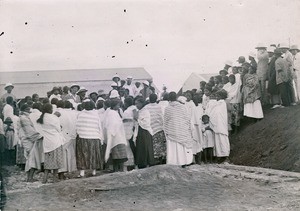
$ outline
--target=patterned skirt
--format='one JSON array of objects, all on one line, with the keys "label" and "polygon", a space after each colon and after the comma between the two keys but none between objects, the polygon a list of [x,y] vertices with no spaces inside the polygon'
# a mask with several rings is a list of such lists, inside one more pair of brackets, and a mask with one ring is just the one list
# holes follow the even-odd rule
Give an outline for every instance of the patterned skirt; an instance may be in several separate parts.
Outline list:
[{"label": "patterned skirt", "polygon": [[76,141],[76,161],[78,170],[95,169],[99,169],[99,170],[103,169],[104,158],[100,139],[86,139],[78,137]]},{"label": "patterned skirt", "polygon": [[22,146],[18,144],[16,146],[16,164],[21,165],[19,164],[24,164],[26,163],[26,159],[24,154],[24,150],[23,146]]},{"label": "patterned skirt", "polygon": [[63,164],[63,147],[61,146],[56,149],[50,152],[45,153],[44,169],[52,170],[54,169],[58,169],[62,168]]},{"label": "patterned skirt", "polygon": [[118,144],[118,145],[112,148],[111,151],[111,156],[113,160],[114,163],[122,163],[127,161],[128,160],[126,151],[126,147],[125,144]]},{"label": "patterned skirt", "polygon": [[160,131],[153,135],[153,143],[154,157],[157,158],[166,158],[166,139],[164,131]]},{"label": "patterned skirt", "polygon": [[240,104],[238,103],[231,103],[230,106],[231,104],[231,108],[230,119],[231,119],[230,123],[236,126],[240,126],[240,119],[241,113]]}]

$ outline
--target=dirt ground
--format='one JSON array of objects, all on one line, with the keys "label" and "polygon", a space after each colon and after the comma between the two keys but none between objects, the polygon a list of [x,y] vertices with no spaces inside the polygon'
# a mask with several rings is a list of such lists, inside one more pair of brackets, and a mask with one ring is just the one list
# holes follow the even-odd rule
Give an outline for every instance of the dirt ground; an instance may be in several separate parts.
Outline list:
[{"label": "dirt ground", "polygon": [[105,174],[93,177],[66,180],[58,183],[49,183],[44,185],[40,182],[43,173],[37,174],[38,182],[30,183],[25,182],[25,173],[18,170],[14,167],[6,167],[6,173],[11,175],[6,177],[7,197],[7,203],[6,210],[174,210],[178,211],[183,210],[255,210],[282,209],[295,210],[300,209],[300,173],[289,172],[244,166],[209,164],[211,165],[194,165],[184,168],[169,165],[155,166],[150,168],[128,172]]},{"label": "dirt ground", "polygon": [[234,164],[252,166],[258,166],[268,168],[300,172],[300,105],[284,108],[280,108],[272,110],[268,108],[264,110],[265,115],[264,119],[252,125],[248,125],[239,133],[235,136],[232,136],[230,140],[231,144],[231,152],[230,159]]}]

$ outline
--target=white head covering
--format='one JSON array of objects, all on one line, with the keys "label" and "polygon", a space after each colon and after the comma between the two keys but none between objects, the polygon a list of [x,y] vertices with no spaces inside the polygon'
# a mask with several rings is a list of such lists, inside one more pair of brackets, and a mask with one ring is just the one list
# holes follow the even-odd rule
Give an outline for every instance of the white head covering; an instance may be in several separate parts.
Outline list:
[{"label": "white head covering", "polygon": [[12,83],[6,83],[5,87],[3,88],[5,89],[10,86],[12,86],[14,89],[14,87]]},{"label": "white head covering", "polygon": [[108,98],[119,98],[120,97],[118,91],[116,90],[112,90],[110,94],[110,97]]},{"label": "white head covering", "polygon": [[183,104],[185,104],[187,100],[187,98],[183,96],[179,96],[177,100],[179,102]]}]

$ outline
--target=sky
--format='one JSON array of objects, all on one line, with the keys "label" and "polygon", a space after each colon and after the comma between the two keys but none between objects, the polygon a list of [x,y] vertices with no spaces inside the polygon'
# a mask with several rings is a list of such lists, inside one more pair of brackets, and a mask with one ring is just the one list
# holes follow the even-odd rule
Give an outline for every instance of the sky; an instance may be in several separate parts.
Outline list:
[{"label": "sky", "polygon": [[223,68],[226,60],[236,61],[239,56],[247,56],[250,51],[255,52],[255,46],[261,42],[268,45],[272,43],[287,43],[300,45],[300,0],[283,1],[275,0],[225,0],[221,1],[217,0],[148,0],[125,0],[121,1],[111,0],[35,0],[0,0],[0,60],[0,78],[3,71],[53,70],[73,69],[143,67],[151,74],[157,87],[161,89],[163,84],[167,86],[169,91],[178,91],[191,72],[202,73],[208,73],[217,72]]}]

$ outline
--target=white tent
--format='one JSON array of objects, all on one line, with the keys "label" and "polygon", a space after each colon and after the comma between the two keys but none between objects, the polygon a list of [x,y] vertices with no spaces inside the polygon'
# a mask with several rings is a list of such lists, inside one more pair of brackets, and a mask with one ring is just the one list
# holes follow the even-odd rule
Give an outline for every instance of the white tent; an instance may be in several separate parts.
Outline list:
[{"label": "white tent", "polygon": [[181,88],[182,92],[184,92],[188,90],[196,89],[198,90],[200,86],[200,81],[204,81],[208,82],[210,77],[214,76],[219,75],[218,73],[204,74],[192,73],[186,80]]}]

